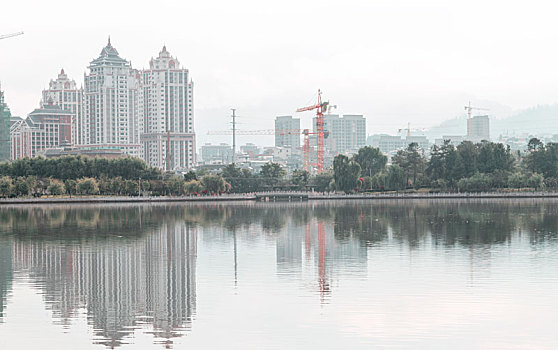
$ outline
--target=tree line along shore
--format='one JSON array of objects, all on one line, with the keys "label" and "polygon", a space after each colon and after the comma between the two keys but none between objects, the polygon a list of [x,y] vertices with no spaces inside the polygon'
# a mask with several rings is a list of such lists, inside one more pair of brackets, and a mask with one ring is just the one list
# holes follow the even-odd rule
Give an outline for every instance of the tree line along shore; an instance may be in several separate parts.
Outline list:
[{"label": "tree line along shore", "polygon": [[209,173],[206,168],[180,175],[163,172],[136,158],[103,159],[78,156],[68,156],[56,158],[25,158],[10,162],[0,163],[0,197],[6,198],[23,197],[94,195],[134,196],[143,195],[155,196],[212,195],[226,193],[249,193],[273,190],[359,193],[392,191],[421,192],[470,192],[558,189],[558,143],[543,144],[540,140],[532,138],[525,153],[514,152],[502,144],[485,141],[475,144],[467,140],[456,146],[448,142],[433,146],[428,155],[414,143],[394,155],[389,166],[387,157],[376,148],[368,146],[362,148],[353,156],[337,155],[333,161],[333,166],[321,174],[313,175],[303,170],[296,170],[289,174],[280,164],[271,162],[266,164],[257,172],[231,164],[224,167],[217,173]]}]

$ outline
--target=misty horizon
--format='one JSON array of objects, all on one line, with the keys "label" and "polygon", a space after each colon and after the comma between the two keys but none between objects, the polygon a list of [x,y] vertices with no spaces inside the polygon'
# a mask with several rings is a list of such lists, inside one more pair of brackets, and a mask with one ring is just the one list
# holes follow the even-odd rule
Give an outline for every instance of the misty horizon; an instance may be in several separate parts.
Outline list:
[{"label": "misty horizon", "polygon": [[[312,103],[318,89],[323,91],[325,99],[338,106],[335,114],[363,114],[367,120],[367,134],[385,133],[394,134],[410,122],[412,128],[431,128],[446,120],[466,115],[462,107],[470,101],[476,106],[489,108],[491,118],[502,119],[528,107],[557,104],[555,94],[558,75],[553,69],[558,53],[551,44],[555,31],[549,4],[536,1],[528,7],[501,2],[484,3],[480,1],[448,4],[442,1],[349,2],[342,5],[332,2],[287,2],[280,5],[243,1],[235,5],[216,1],[203,3],[187,2],[175,4],[172,11],[166,11],[164,5],[146,12],[139,3],[127,4],[101,2],[99,6],[109,6],[114,10],[98,18],[93,29],[78,6],[68,1],[45,4],[28,1],[4,5],[5,21],[0,29],[2,34],[24,30],[25,35],[4,40],[0,44],[0,81],[13,115],[24,117],[39,105],[41,92],[62,68],[78,85],[82,84],[88,63],[96,57],[110,36],[121,57],[131,62],[134,68],[142,70],[164,45],[190,73],[195,85],[194,103],[197,144],[201,145],[209,141],[207,130],[226,130],[230,128],[230,108],[237,108],[240,129],[273,129],[273,119],[281,114],[301,117],[301,127],[309,127],[314,113],[295,113],[296,108]],[[211,143],[230,142],[228,137],[211,137]],[[136,19],[148,14],[152,25],[145,25]],[[259,143],[272,138],[264,136],[248,139]],[[34,11],[23,17],[17,14],[26,13],[30,5]],[[190,14],[184,20],[180,13]],[[54,26],[58,20],[65,25]]]}]

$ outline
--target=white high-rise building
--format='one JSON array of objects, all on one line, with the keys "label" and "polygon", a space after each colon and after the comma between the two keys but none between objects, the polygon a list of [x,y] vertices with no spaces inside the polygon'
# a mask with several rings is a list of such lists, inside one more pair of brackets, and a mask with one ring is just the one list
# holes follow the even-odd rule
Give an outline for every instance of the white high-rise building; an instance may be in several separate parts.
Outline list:
[{"label": "white high-rise building", "polygon": [[139,81],[139,72],[131,68],[131,63],[120,57],[117,51],[111,44],[109,39],[107,46],[103,48],[98,58],[93,60],[88,67],[90,73],[84,76],[85,83],[84,88],[84,115],[79,126],[83,134],[83,140],[82,145],[101,148],[117,148],[130,155],[138,157],[142,156],[139,137],[139,132],[142,126],[138,111],[139,107],[138,97]]},{"label": "white high-rise building", "polygon": [[[348,151],[356,151],[360,148],[366,145],[366,121],[363,115],[343,115],[341,118],[339,115],[327,114],[324,117],[324,129],[328,134],[325,140],[325,146],[326,150],[335,154],[340,153],[344,153]],[[314,131],[316,131],[316,117],[313,119]]]},{"label": "white high-rise building", "polygon": [[150,60],[150,68],[141,72],[141,114],[143,121],[141,140],[144,158],[149,165],[167,170],[186,169],[190,168],[196,163],[193,106],[193,84],[190,79],[188,70],[180,67],[179,61],[170,55],[164,46],[158,57]]},{"label": "white high-rise building", "polygon": [[275,120],[275,147],[284,147],[289,148],[293,150],[300,148],[300,144],[301,132],[299,131],[300,127],[300,118],[294,118],[291,116],[278,116]]},{"label": "white high-rise building", "polygon": [[64,110],[70,112],[72,115],[71,140],[67,140],[74,144],[80,144],[84,142],[82,138],[82,129],[78,126],[83,124],[81,120],[83,116],[83,90],[77,87],[75,80],[70,80],[64,70],[62,69],[56,80],[51,80],[48,89],[43,90],[42,95],[41,107],[44,108],[46,106],[54,104],[59,106]]}]

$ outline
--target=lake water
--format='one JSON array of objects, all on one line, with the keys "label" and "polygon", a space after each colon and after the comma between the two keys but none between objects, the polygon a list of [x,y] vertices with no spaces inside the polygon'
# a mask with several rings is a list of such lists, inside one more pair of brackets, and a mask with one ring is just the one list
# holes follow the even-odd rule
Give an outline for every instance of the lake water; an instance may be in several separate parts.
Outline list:
[{"label": "lake water", "polygon": [[323,349],[417,348],[558,349],[558,200],[521,200],[416,200],[279,203],[128,204],[124,205],[53,205],[0,207],[0,349],[86,349],[90,348],[191,349]]}]

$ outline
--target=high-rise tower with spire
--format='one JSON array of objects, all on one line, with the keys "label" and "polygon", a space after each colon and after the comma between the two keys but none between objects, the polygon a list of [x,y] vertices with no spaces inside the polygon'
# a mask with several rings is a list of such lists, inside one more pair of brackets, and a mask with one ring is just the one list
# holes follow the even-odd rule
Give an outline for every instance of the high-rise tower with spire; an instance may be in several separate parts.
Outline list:
[{"label": "high-rise tower with spire", "polygon": [[42,91],[41,107],[44,108],[47,106],[52,104],[60,106],[62,110],[66,110],[72,114],[71,140],[66,140],[72,144],[79,144],[84,143],[82,131],[78,126],[83,124],[83,92],[81,88],[78,88],[74,80],[70,80],[64,70],[63,68],[58,75],[57,79],[50,81],[48,89]]},{"label": "high-rise tower with spire", "polygon": [[189,71],[181,67],[179,61],[168,52],[164,45],[158,57],[150,59],[150,68],[141,72],[141,113],[143,121],[143,128],[141,134],[141,141],[144,157],[147,163],[155,167],[166,170],[184,170],[192,167],[195,162],[195,143],[193,101],[193,84],[189,76]]},{"label": "high-rise tower with spire", "polygon": [[138,115],[138,104],[139,72],[131,68],[131,63],[120,57],[118,52],[112,45],[109,38],[108,43],[102,50],[99,57],[90,62],[89,73],[84,76],[84,117],[78,126],[83,134],[83,144],[92,146],[118,148],[128,155],[142,157],[139,141],[139,131],[141,127],[141,121]]}]

